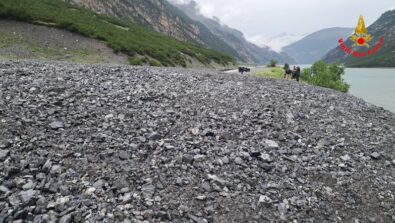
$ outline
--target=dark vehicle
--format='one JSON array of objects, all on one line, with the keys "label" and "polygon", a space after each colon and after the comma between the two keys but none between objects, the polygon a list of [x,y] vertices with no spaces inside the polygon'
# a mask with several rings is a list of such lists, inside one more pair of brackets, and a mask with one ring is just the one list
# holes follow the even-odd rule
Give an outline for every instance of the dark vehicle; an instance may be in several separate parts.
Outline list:
[{"label": "dark vehicle", "polygon": [[250,72],[250,68],[244,67],[239,67],[238,69],[241,74],[243,74],[245,72]]}]

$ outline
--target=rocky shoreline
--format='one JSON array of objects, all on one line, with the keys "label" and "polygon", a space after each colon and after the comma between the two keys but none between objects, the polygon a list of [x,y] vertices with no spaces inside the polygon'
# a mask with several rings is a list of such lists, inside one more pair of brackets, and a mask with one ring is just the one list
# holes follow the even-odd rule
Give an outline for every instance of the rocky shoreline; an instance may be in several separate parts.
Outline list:
[{"label": "rocky shoreline", "polygon": [[214,222],[395,222],[395,115],[347,94],[291,82],[220,73],[212,71],[163,68],[28,62],[0,62],[0,222]]}]

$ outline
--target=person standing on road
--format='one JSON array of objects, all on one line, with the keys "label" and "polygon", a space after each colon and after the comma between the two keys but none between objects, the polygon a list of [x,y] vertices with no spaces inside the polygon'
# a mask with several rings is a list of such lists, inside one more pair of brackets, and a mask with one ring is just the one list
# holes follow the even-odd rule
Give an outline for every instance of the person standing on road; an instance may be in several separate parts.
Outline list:
[{"label": "person standing on road", "polygon": [[298,83],[300,78],[301,72],[301,70],[299,66],[296,68],[295,75],[296,80]]},{"label": "person standing on road", "polygon": [[296,71],[296,69],[297,71],[296,66],[293,66],[292,74],[291,78],[294,79],[295,79]]}]

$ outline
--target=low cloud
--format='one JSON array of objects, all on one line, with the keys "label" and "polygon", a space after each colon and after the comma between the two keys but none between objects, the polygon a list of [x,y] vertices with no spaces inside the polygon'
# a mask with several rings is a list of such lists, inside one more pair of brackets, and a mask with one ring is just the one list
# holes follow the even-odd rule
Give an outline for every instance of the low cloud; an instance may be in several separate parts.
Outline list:
[{"label": "low cloud", "polygon": [[284,33],[279,35],[273,36],[267,36],[262,34],[251,36],[246,36],[247,40],[261,47],[265,47],[266,46],[270,47],[273,51],[281,52],[282,48],[301,39],[307,35],[305,34],[301,35],[295,34],[288,34]]},{"label": "low cloud", "polygon": [[[277,35],[284,32],[297,34],[310,33],[329,27],[347,27],[354,26],[360,14],[364,15],[367,25],[371,24],[379,18],[379,16],[390,8],[395,9],[394,4],[394,0],[366,1],[354,0],[334,0],[328,1],[306,0],[242,0],[195,0],[201,7],[202,14],[210,18],[216,16],[225,24],[240,30],[248,36],[252,37],[263,34],[270,36]],[[184,0],[172,0],[175,1],[186,1]]]}]

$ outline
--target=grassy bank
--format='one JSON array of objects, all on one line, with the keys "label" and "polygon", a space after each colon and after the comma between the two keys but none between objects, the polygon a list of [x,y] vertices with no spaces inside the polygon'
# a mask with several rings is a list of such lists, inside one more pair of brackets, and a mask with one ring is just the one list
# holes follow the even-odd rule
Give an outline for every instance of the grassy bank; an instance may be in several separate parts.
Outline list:
[{"label": "grassy bank", "polygon": [[[335,64],[327,64],[323,61],[319,61],[314,63],[311,68],[306,68],[301,72],[300,81],[307,84],[333,89],[342,92],[348,92],[350,85],[344,81],[343,77],[344,73],[344,68]],[[266,78],[283,79],[284,77],[284,69],[281,67],[274,67],[272,68],[267,68],[263,70],[256,73],[255,76],[260,77]]]},{"label": "grassy bank", "polygon": [[159,66],[186,66],[189,59],[187,56],[197,59],[201,64],[209,64],[213,62],[224,65],[235,62],[232,58],[213,50],[202,48],[200,46],[179,41],[148,30],[134,24],[123,22],[85,10],[70,5],[58,0],[2,0],[0,3],[0,18],[18,20],[43,25],[56,27],[79,33],[92,38],[98,39],[103,41],[116,52],[122,52],[130,56],[130,63],[138,65],[141,64],[147,64]]},{"label": "grassy bank", "polygon": [[283,68],[278,67],[275,67],[271,68],[265,68],[264,70],[260,71],[255,74],[254,75],[258,77],[269,78],[279,79],[283,79],[284,77],[284,72]]}]

